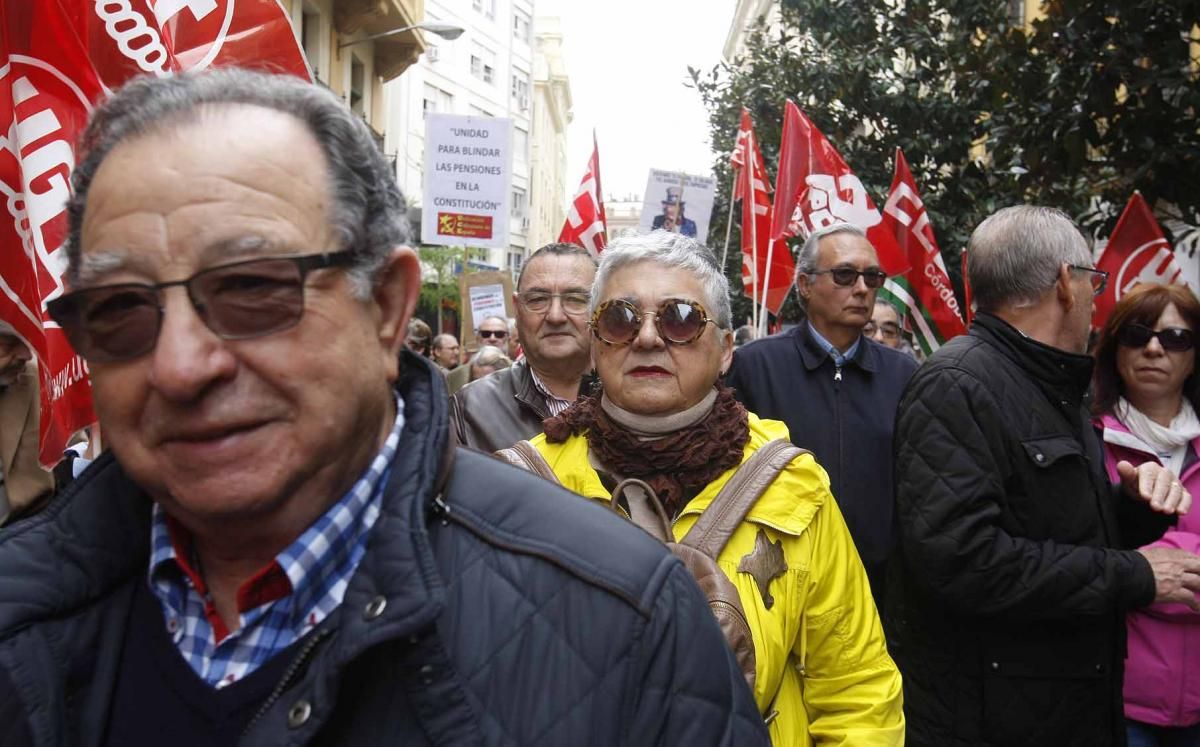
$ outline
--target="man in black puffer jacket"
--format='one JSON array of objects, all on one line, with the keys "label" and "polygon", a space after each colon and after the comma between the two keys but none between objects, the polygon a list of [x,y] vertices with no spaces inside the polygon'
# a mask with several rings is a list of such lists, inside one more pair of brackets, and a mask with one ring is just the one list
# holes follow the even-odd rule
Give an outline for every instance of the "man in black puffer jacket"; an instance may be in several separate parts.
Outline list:
[{"label": "man in black puffer jacket", "polygon": [[332,93],[295,79],[225,70],[131,82],[96,110],[77,171],[69,242],[71,292],[51,303],[51,312],[89,363],[98,415],[112,454],[101,457],[41,514],[0,532],[0,741],[5,745],[579,745],[765,745],[768,734],[731,652],[691,575],[661,544],[605,510],[492,458],[450,446],[444,379],[427,360],[401,350],[419,288],[420,268],[407,240],[402,198],[367,128]]},{"label": "man in black puffer jacket", "polygon": [[[1084,407],[1093,362],[1085,353],[1094,291],[1103,287],[1103,273],[1092,269],[1087,243],[1064,214],[1043,208],[1021,207],[1002,210],[979,226],[970,240],[970,278],[980,312],[970,333],[941,347],[912,379],[898,410],[895,469],[900,549],[889,583],[889,648],[903,673],[909,744],[917,747],[1123,745],[1124,732],[1121,696],[1125,611],[1158,600],[1186,601],[1200,585],[1200,559],[1182,551],[1159,553],[1117,549],[1140,545],[1175,513],[1186,511],[1191,499],[1171,474],[1156,464],[1130,471],[1122,490],[1114,492],[1104,477],[1100,447]],[[1162,514],[1153,514],[1143,503],[1153,501]]]}]

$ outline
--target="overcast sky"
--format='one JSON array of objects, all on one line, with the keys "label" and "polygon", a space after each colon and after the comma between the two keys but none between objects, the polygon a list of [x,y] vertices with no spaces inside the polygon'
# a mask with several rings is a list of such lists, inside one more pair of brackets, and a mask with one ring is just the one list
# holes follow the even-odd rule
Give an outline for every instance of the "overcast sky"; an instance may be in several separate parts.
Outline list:
[{"label": "overcast sky", "polygon": [[718,62],[734,8],[733,1],[630,0],[536,0],[537,15],[557,15],[562,19],[563,48],[573,99],[574,119],[568,130],[567,195],[574,195],[591,152],[591,132],[595,129],[600,151],[602,187],[606,195],[623,198],[630,193],[642,197],[650,167],[710,176],[713,160],[706,112],[695,89],[685,87],[688,65],[707,71]]}]

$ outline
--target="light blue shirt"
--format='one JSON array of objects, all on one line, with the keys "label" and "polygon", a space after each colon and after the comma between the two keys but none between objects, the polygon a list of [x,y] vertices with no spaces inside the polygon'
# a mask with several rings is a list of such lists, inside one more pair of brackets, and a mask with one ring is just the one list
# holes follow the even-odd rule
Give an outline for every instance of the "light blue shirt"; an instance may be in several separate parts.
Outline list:
[{"label": "light blue shirt", "polygon": [[840,368],[849,360],[853,358],[862,340],[861,334],[856,340],[844,353],[837,350],[832,343],[831,343],[819,333],[811,323],[808,323],[808,330],[813,339],[819,346],[833,357],[836,366]]}]

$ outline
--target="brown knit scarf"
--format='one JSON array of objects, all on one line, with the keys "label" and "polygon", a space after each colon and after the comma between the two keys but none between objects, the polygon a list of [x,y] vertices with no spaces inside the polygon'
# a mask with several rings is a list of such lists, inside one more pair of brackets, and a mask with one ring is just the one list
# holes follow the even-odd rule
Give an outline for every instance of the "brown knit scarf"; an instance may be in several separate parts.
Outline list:
[{"label": "brown knit scarf", "polygon": [[647,482],[657,494],[669,516],[675,516],[687,502],[721,474],[740,463],[749,435],[747,410],[734,398],[731,388],[718,384],[716,398],[710,412],[694,425],[657,437],[651,437],[633,432],[614,422],[601,405],[602,393],[596,393],[578,400],[557,416],[545,420],[543,424],[548,443],[562,443],[572,435],[585,433],[591,453],[606,467],[622,478],[638,478]]}]

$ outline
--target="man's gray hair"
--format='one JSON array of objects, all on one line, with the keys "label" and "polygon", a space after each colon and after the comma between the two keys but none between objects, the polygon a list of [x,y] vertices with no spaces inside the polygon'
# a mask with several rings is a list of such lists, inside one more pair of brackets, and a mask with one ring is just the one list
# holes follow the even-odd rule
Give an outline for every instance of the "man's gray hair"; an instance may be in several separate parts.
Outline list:
[{"label": "man's gray hair", "polygon": [[[82,159],[73,174],[74,195],[68,205],[68,280],[78,282],[81,226],[90,186],[101,164],[114,147],[127,140],[194,122],[199,112],[231,105],[250,105],[282,112],[296,117],[314,137],[325,156],[332,202],[329,219],[340,244],[337,249],[351,252],[357,258],[352,272],[359,297],[369,294],[370,282],[395,246],[411,244],[405,201],[396,183],[394,174],[375,142],[369,127],[329,90],[289,76],[226,68],[159,78],[145,76],[131,80],[96,108],[81,141]],[[312,252],[329,248],[311,247]]]},{"label": "man's gray hair", "polygon": [[482,346],[471,358],[469,364],[471,367],[482,366],[492,366],[499,370],[511,366],[512,361],[502,350],[493,346]]},{"label": "man's gray hair", "polygon": [[494,320],[499,321],[508,331],[509,320],[505,317],[492,314],[485,317],[477,322],[475,327],[475,331],[478,332],[484,323]]},{"label": "man's gray hair", "polygon": [[457,342],[457,339],[453,334],[443,333],[435,336],[432,341],[432,350],[436,351],[448,346]]},{"label": "man's gray hair", "polygon": [[1063,264],[1091,267],[1091,254],[1087,241],[1071,219],[1060,210],[1045,207],[1021,205],[1004,208],[985,219],[973,232],[968,243],[968,273],[974,300],[979,311],[988,311],[1007,306],[1026,306],[1036,303],[1054,283]]},{"label": "man's gray hair", "polygon": [[[851,223],[835,223],[815,230],[809,234],[800,248],[796,261],[796,274],[792,282],[798,286],[799,275],[810,275],[818,270],[818,257],[820,241],[824,238],[836,234],[847,233],[867,239],[867,233],[861,228]],[[803,310],[806,306],[806,299],[797,291],[797,300]],[[776,242],[776,252],[783,246],[786,250],[786,245],[781,242]]]},{"label": "man's gray hair", "polygon": [[692,238],[663,230],[648,233],[623,236],[612,241],[601,254],[598,269],[593,283],[589,308],[589,314],[594,312],[612,274],[623,267],[643,262],[652,262],[667,268],[681,269],[694,274],[700,282],[705,297],[699,300],[720,329],[729,330],[731,326],[731,313],[728,281],[722,272],[715,256],[710,250]]}]

